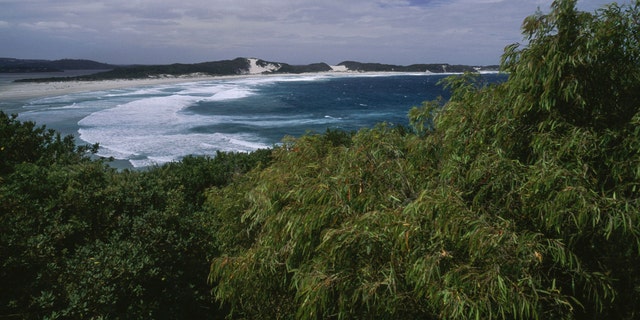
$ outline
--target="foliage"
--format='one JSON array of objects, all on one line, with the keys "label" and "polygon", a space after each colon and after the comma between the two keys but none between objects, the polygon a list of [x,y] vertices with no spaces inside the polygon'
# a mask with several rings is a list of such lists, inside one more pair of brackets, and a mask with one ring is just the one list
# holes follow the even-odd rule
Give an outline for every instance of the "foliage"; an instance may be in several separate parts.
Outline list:
[{"label": "foliage", "polygon": [[48,129],[44,126],[38,127],[32,122],[21,122],[16,119],[18,115],[8,115],[1,111],[0,112],[0,175],[5,175],[11,173],[14,166],[24,162],[35,163],[41,165],[50,165],[54,163],[66,164],[86,160],[83,156],[88,152],[95,152],[97,149],[97,145],[76,147],[72,136],[63,137],[52,129]]},{"label": "foliage", "polygon": [[528,18],[522,28],[529,45],[507,47],[501,67],[510,74],[507,83],[487,86],[470,74],[445,81],[453,96],[443,107],[439,101],[427,103],[409,113],[414,135],[382,126],[358,132],[349,144],[330,145],[323,136],[306,136],[289,142],[274,152],[274,164],[221,189],[212,189],[208,196],[209,213],[219,219],[215,227],[223,254],[213,260],[210,276],[216,298],[230,304],[235,316],[251,318],[482,318],[519,319],[542,318],[636,318],[638,314],[640,232],[639,191],[640,47],[639,38],[640,4],[620,6],[614,3],[592,14],[576,11],[574,1],[555,1],[549,14],[539,13]]},{"label": "foliage", "polygon": [[225,314],[211,299],[206,281],[209,261],[216,253],[215,242],[202,213],[203,191],[213,186],[221,186],[262,162],[268,164],[270,151],[260,151],[253,154],[218,154],[215,158],[187,157],[182,162],[138,172],[118,172],[108,167],[104,162],[91,160],[85,152],[88,147],[75,147],[72,137],[61,138],[58,134],[28,122],[22,123],[0,112],[2,167],[0,191],[0,283],[4,284],[0,298],[0,317],[33,318],[117,318],[136,319],[159,318],[220,318]]},{"label": "foliage", "polygon": [[[216,288],[216,296],[224,300],[228,299],[242,315],[257,317],[278,312],[277,316],[314,314],[322,316],[316,309],[338,312],[346,306],[332,303],[337,301],[325,299],[319,307],[320,301],[307,301],[307,296],[295,294],[306,290],[309,295],[319,295],[322,283],[330,287],[331,269],[320,273],[309,268],[307,263],[315,258],[342,259],[341,263],[348,265],[357,263],[349,250],[339,255],[328,245],[327,230],[340,229],[344,224],[357,218],[360,212],[383,210],[416,196],[416,187],[407,179],[407,175],[418,174],[419,163],[408,163],[406,152],[422,152],[420,144],[406,145],[414,139],[406,139],[400,130],[381,126],[375,129],[359,131],[347,144],[334,144],[329,135],[306,136],[289,142],[274,152],[274,161],[271,166],[246,178],[224,190],[211,190],[209,203],[218,205],[212,214],[223,219],[217,232],[222,241],[236,246],[227,247],[224,251],[244,253],[238,257],[226,256],[218,258],[211,269],[218,275],[211,280],[223,282]],[[338,270],[347,278],[366,277],[353,270],[341,266]],[[370,250],[361,262],[364,268],[378,252]],[[353,311],[353,316],[365,311],[366,301],[361,301],[361,308]],[[335,295],[346,294],[337,288],[325,288]],[[328,251],[321,254],[316,249],[324,243]],[[368,280],[374,283],[381,274],[372,274]],[[306,307],[300,310],[290,309],[301,303]],[[317,277],[313,283],[303,274]],[[394,245],[379,239],[381,245]],[[256,183],[246,183],[247,179]]]},{"label": "foliage", "polygon": [[507,82],[489,85],[469,74],[444,80],[452,99],[427,102],[409,112],[410,128],[381,125],[354,133],[338,131],[287,139],[279,146],[249,154],[218,153],[215,157],[186,157],[182,161],[144,171],[116,171],[87,154],[97,147],[75,147],[73,139],[0,112],[0,263],[0,317],[29,318],[248,318],[313,319],[322,318],[533,319],[638,318],[640,294],[640,63],[640,2],[624,6],[612,4],[592,14],[577,11],[573,0],[557,0],[548,14],[538,13],[526,19],[522,28],[528,44],[508,46],[501,67],[510,74]]}]

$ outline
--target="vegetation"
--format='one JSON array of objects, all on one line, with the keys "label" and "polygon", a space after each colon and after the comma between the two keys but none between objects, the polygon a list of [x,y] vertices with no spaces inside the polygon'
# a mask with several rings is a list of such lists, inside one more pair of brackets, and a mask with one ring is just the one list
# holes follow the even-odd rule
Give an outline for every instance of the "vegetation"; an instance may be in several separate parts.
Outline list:
[{"label": "vegetation", "polygon": [[[178,63],[167,65],[142,65],[122,66],[94,65],[96,69],[113,69],[111,70],[81,76],[20,79],[15,82],[38,82],[91,81],[127,79],[140,79],[202,75],[211,76],[247,74],[250,70],[250,61],[246,58],[238,58],[231,60],[226,60],[189,64]],[[362,72],[423,72],[427,71],[435,73],[452,72],[476,72],[475,67],[460,65],[438,64],[419,64],[404,66],[346,61],[339,64],[345,66],[348,70]],[[80,60],[36,61],[27,60],[5,59],[0,58],[0,72],[21,72],[60,71],[67,67],[76,70],[78,65],[84,65],[90,66],[89,61]],[[325,72],[332,71],[332,67],[325,63],[314,63],[306,65],[293,65],[282,63],[257,60],[256,64],[261,67],[272,66],[275,70],[262,72],[272,74],[292,74]],[[484,66],[482,70],[497,70],[498,66]],[[58,68],[49,70],[43,68],[54,68]]]},{"label": "vegetation", "polygon": [[410,128],[381,125],[353,133],[334,131],[283,140],[283,145],[249,154],[218,153],[214,158],[188,157],[179,162],[141,172],[117,171],[89,157],[96,146],[76,147],[71,139],[0,112],[0,306],[0,318],[241,318],[322,319],[326,318],[543,319],[639,318],[640,282],[640,100],[640,2],[624,6],[612,4],[592,14],[577,11],[573,0],[554,1],[550,14],[536,13],[522,24],[527,46],[508,46],[501,65],[510,78],[502,84],[486,84],[472,74],[445,80],[452,95],[450,101],[429,101],[409,112]]},{"label": "vegetation", "polygon": [[[236,58],[236,59],[189,64],[151,65],[115,66],[111,70],[82,76],[68,77],[42,78],[37,78],[16,80],[16,82],[39,82],[62,81],[92,81],[122,79],[145,79],[157,77],[165,77],[170,76],[174,77],[185,76],[190,76],[195,74],[212,76],[221,75],[233,75],[244,74],[248,72],[250,68],[249,60],[245,58]],[[275,63],[262,60],[258,60],[257,64],[262,66],[267,65],[278,65],[280,68],[272,73],[292,73],[321,72],[330,71],[331,67],[324,63],[318,63],[307,65],[291,65],[283,63]],[[60,62],[57,66],[64,66]]]},{"label": "vegetation", "polygon": [[71,77],[44,78],[26,79],[16,80],[16,82],[38,82],[61,81],[92,81],[122,79],[146,79],[155,77],[176,76],[180,76],[197,74],[210,75],[234,75],[239,74],[244,70],[248,68],[248,63],[247,59],[241,58],[236,59],[192,64],[181,64],[179,63],[167,65],[139,65],[115,67],[111,70],[83,76]]},{"label": "vegetation", "polygon": [[638,314],[640,230],[639,194],[640,100],[640,35],[637,28],[640,17],[640,3],[626,7],[613,4],[593,14],[577,12],[574,1],[555,1],[549,14],[537,14],[527,19],[522,27],[529,44],[508,47],[501,66],[511,76],[504,84],[487,86],[471,75],[447,80],[452,97],[442,108],[436,100],[410,112],[414,134],[382,126],[358,132],[349,143],[333,145],[320,136],[305,136],[274,151],[274,163],[263,171],[251,173],[227,188],[209,191],[211,214],[221,217],[216,233],[229,239],[220,256],[213,260],[210,277],[216,298],[229,303],[236,315],[253,319],[275,314],[282,318],[484,318],[520,319],[543,318],[637,318]]},{"label": "vegetation", "polygon": [[[375,63],[364,63],[352,61],[345,61],[338,64],[338,65],[342,65],[353,71],[374,72],[424,72],[426,71],[434,73],[440,73],[451,72],[455,73],[472,72],[476,72],[475,67],[466,65],[451,65],[446,63],[430,64],[415,64],[406,66]],[[480,69],[487,71],[497,71],[499,66],[485,66]]]},{"label": "vegetation", "polygon": [[0,73],[18,73],[41,72],[61,72],[65,70],[100,70],[111,69],[115,67],[114,65],[110,65],[89,60],[70,59],[54,60],[40,60],[4,58],[0,58]]},{"label": "vegetation", "polygon": [[268,164],[271,151],[266,150],[248,154],[217,154],[215,158],[187,157],[180,162],[142,172],[117,172],[102,161],[92,161],[89,156],[97,147],[75,147],[72,137],[61,138],[59,134],[28,122],[22,123],[0,111],[0,252],[0,281],[2,288],[0,295],[0,318],[35,319],[57,319],[118,318],[127,319],[170,318],[221,318],[219,306],[212,302],[206,280],[210,258],[217,254],[215,236],[207,226],[209,219],[202,213],[203,193],[207,188],[228,184],[233,178],[262,163]]}]

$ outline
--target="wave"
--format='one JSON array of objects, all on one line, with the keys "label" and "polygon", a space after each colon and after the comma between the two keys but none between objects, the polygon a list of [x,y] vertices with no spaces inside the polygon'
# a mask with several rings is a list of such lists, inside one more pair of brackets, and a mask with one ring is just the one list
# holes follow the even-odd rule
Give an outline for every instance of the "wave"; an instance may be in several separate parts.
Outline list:
[{"label": "wave", "polygon": [[243,78],[232,81],[234,83],[244,85],[253,86],[265,84],[269,84],[281,82],[302,82],[323,81],[328,80],[334,77],[334,76],[327,74],[312,74],[308,75],[272,75],[257,77],[253,77]]},{"label": "wave", "polygon": [[[409,107],[427,99],[432,99],[441,94],[435,85],[422,80],[409,82],[415,89],[396,92],[399,83],[405,85],[407,80],[390,77],[412,74],[390,74],[329,73],[325,74],[252,76],[244,78],[213,79],[175,84],[167,84],[76,94],[37,100],[25,106],[20,114],[29,120],[57,125],[66,128],[86,143],[100,143],[99,156],[128,160],[135,168],[175,161],[189,154],[202,155],[213,154],[217,151],[246,152],[273,146],[285,135],[296,135],[311,131],[322,132],[328,127],[352,129],[383,121],[402,122]],[[414,102],[396,98],[397,93],[405,96],[424,91],[425,86],[433,90],[433,96],[421,98]],[[374,78],[388,77],[389,83]],[[351,78],[364,78],[356,82]],[[325,86],[322,82],[332,82]],[[313,82],[319,85],[307,85]]]},{"label": "wave", "polygon": [[140,87],[142,88],[128,89],[117,89],[111,90],[107,93],[103,95],[104,98],[125,97],[142,96],[155,95],[159,94],[163,94],[164,92],[162,87]]},{"label": "wave", "polygon": [[135,167],[145,166],[175,161],[188,154],[211,154],[218,150],[225,151],[245,152],[267,147],[256,136],[234,135],[225,135],[218,133],[209,133],[193,134],[188,132],[193,127],[219,123],[221,119],[182,112],[188,107],[203,101],[225,101],[244,98],[256,93],[250,88],[224,83],[198,83],[151,89],[141,89],[130,91],[112,92],[109,97],[116,100],[125,97],[130,97],[124,103],[92,112],[78,122],[80,139],[89,143],[99,143],[101,147],[98,153],[99,156],[127,159]]},{"label": "wave", "polygon": [[[107,137],[111,132],[102,131],[103,134],[98,156],[129,160],[134,167],[143,167],[152,164],[161,164],[178,160],[187,155],[211,155],[218,151],[231,152],[249,152],[270,146],[260,142],[258,138],[247,135],[231,135],[218,133],[208,134],[197,134],[183,133],[171,134],[166,132],[162,134],[123,135]],[[86,129],[80,129],[81,134],[86,134]]]},{"label": "wave", "polygon": [[[101,147],[97,155],[128,160],[135,168],[178,160],[182,157],[191,154],[213,154],[217,151],[247,152],[271,146],[274,142],[259,136],[260,130],[276,130],[284,128],[303,128],[341,123],[344,119],[323,114],[319,115],[307,114],[268,115],[240,114],[234,116],[191,112],[188,108],[205,103],[219,103],[242,99],[261,94],[260,87],[282,82],[298,82],[323,81],[337,77],[332,75],[286,76],[255,77],[227,80],[211,80],[171,85],[111,90],[101,96],[106,103],[97,110],[87,105],[96,102],[96,100],[56,107],[58,110],[73,108],[90,112],[77,122],[79,138],[89,143],[99,143]],[[204,105],[214,109],[216,105]]]},{"label": "wave", "polygon": [[238,99],[245,98],[254,94],[254,91],[246,88],[229,88],[231,89],[219,91],[212,96],[203,100],[210,101],[221,101]]}]

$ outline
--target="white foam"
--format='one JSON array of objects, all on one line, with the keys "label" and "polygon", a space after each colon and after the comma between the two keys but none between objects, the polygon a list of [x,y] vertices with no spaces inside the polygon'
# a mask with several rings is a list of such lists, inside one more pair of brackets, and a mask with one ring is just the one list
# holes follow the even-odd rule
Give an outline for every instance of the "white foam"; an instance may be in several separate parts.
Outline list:
[{"label": "white foam", "polygon": [[188,87],[180,87],[177,92],[173,86],[173,94],[141,98],[137,97],[114,107],[104,108],[88,115],[78,122],[80,138],[89,143],[99,143],[101,147],[97,155],[129,160],[134,167],[140,167],[176,161],[184,156],[192,154],[213,154],[217,151],[235,151],[246,152],[266,147],[257,137],[242,135],[227,135],[216,133],[193,134],[188,130],[200,126],[208,126],[220,123],[223,119],[181,112],[186,108],[200,101],[221,101],[246,97],[254,93],[249,87],[226,83],[214,82]]},{"label": "white foam", "polygon": [[320,124],[342,124],[350,120],[326,114],[314,115],[310,114],[277,116],[271,115],[250,115],[209,116],[184,110],[202,101],[225,101],[245,98],[259,93],[260,86],[281,82],[300,82],[323,81],[339,77],[355,77],[386,76],[390,74],[325,73],[321,74],[255,76],[243,78],[204,80],[196,82],[110,90],[80,95],[76,94],[36,102],[29,111],[46,121],[47,117],[58,119],[79,119],[79,138],[89,143],[99,143],[101,147],[98,154],[102,156],[129,160],[136,168],[178,160],[187,155],[213,154],[217,151],[247,152],[272,146],[270,141],[255,134],[226,134],[218,132],[201,132],[200,127],[211,131],[216,125],[225,124],[225,129],[236,125],[261,129],[282,128],[290,126],[298,128]]},{"label": "white foam", "polygon": [[161,94],[163,93],[161,85],[156,87],[145,87],[129,89],[115,89],[107,92],[104,96],[105,98],[122,97],[138,96],[149,95]]},{"label": "white foam", "polygon": [[101,145],[98,156],[113,157],[117,159],[128,159],[136,167],[149,165],[149,163],[160,164],[178,160],[187,155],[198,155],[213,154],[217,151],[234,152],[246,152],[269,147],[265,144],[253,141],[242,135],[227,135],[218,133],[206,134],[172,134],[167,133],[160,135],[120,136],[110,138],[108,142]]},{"label": "white foam", "polygon": [[[213,154],[217,151],[247,152],[271,146],[256,136],[248,134],[192,133],[191,129],[202,127],[210,127],[223,122],[262,128],[334,123],[342,120],[329,116],[320,118],[310,115],[304,115],[289,117],[270,117],[246,115],[238,116],[207,116],[181,111],[201,101],[222,101],[245,98],[257,93],[256,87],[271,83],[293,81],[316,81],[328,79],[328,75],[308,75],[304,76],[279,76],[207,81],[169,86],[111,91],[106,101],[110,101],[111,105],[95,110],[78,122],[80,138],[89,143],[99,143],[101,147],[97,155],[129,160],[135,168],[175,161],[189,154]],[[75,108],[79,105],[69,104],[68,108]],[[120,103],[113,106],[114,101]]]},{"label": "white foam", "polygon": [[220,101],[238,99],[244,98],[253,95],[254,91],[249,89],[243,88],[230,88],[230,89],[217,92],[211,97],[205,100],[210,101]]}]

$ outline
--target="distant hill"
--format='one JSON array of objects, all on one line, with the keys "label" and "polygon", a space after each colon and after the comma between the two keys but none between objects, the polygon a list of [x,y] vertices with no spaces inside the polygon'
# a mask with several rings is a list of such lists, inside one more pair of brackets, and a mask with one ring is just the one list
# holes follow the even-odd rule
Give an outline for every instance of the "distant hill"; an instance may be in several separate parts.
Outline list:
[{"label": "distant hill", "polygon": [[[16,81],[25,82],[70,81],[83,80],[87,81],[100,80],[157,78],[172,77],[203,76],[245,75],[256,74],[293,74],[323,72],[413,72],[444,73],[455,73],[485,71],[498,71],[497,66],[479,67],[460,65],[438,64],[417,64],[405,66],[349,61],[342,62],[336,66],[331,66],[325,63],[316,63],[305,65],[294,65],[278,62],[271,62],[254,58],[238,58],[231,60],[224,60],[191,64],[147,65],[116,66],[99,64],[105,68],[110,70],[89,75],[74,77],[26,79]],[[59,67],[57,68],[80,65],[79,61],[88,62],[82,66],[89,66],[90,60],[58,60],[42,66]],[[39,60],[33,60],[32,67],[38,66]],[[93,65],[93,70],[100,65]]]},{"label": "distant hill", "polygon": [[90,60],[78,59],[46,60],[20,59],[10,58],[0,58],[0,73],[19,73],[42,72],[60,72],[66,70],[104,70],[116,68],[116,66]]},{"label": "distant hill", "polygon": [[60,60],[51,61],[51,64],[55,67],[64,70],[104,70],[116,68],[117,66],[109,64],[102,63],[90,60],[76,59],[64,59]]},{"label": "distant hill", "polygon": [[419,72],[442,73],[458,73],[484,71],[498,71],[499,67],[497,66],[484,66],[452,65],[444,63],[436,64],[415,64],[407,66],[375,63],[364,63],[352,61],[345,61],[338,64],[340,66],[345,66],[349,71],[370,72]]},{"label": "distant hill", "polygon": [[150,78],[157,77],[198,75],[209,76],[240,75],[247,74],[290,74],[333,71],[327,63],[317,63],[306,65],[291,65],[286,63],[276,62],[271,62],[254,58],[237,58],[232,60],[226,60],[189,64],[151,65],[123,66],[112,70],[82,77],[87,80],[102,79],[131,78]]}]

